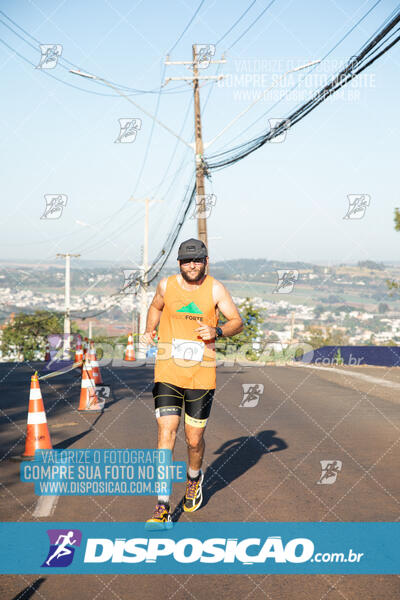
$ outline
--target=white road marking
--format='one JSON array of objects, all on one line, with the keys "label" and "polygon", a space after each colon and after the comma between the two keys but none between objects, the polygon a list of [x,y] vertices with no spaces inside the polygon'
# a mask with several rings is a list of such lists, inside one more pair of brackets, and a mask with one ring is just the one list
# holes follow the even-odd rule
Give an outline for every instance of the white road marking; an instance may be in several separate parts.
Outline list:
[{"label": "white road marking", "polygon": [[391,381],[356,372],[327,367],[299,364],[293,365],[288,366],[293,366],[307,368],[312,368],[318,370],[323,370],[337,373],[356,378],[379,385],[393,389],[400,389],[400,383],[398,383]]},{"label": "white road marking", "polygon": [[53,514],[54,511],[59,498],[59,496],[41,496],[38,500],[35,508],[33,512],[33,516],[38,518],[43,517],[47,517]]}]

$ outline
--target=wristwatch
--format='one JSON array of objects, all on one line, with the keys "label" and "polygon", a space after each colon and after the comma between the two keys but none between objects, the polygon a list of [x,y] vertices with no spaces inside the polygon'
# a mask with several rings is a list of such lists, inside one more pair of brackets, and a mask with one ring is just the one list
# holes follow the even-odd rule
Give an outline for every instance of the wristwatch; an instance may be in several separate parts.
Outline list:
[{"label": "wristwatch", "polygon": [[221,327],[216,327],[216,333],[215,335],[216,339],[223,336],[223,333]]}]

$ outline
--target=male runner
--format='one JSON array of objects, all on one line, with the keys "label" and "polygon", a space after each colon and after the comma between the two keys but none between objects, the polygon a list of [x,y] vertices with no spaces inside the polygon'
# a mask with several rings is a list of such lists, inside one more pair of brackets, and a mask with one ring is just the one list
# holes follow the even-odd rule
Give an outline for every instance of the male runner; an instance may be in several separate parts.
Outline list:
[{"label": "male runner", "polygon": [[[169,449],[173,451],[183,405],[185,417],[185,434],[188,451],[188,466],[186,490],[183,506],[185,512],[193,512],[199,508],[202,502],[202,489],[203,475],[201,468],[205,448],[204,433],[210,411],[216,384],[215,339],[222,336],[227,337],[240,333],[243,329],[242,319],[229,293],[222,283],[205,273],[208,263],[207,248],[203,242],[193,238],[181,243],[178,253],[179,274],[161,279],[148,311],[146,326],[146,331],[141,338],[142,344],[152,344],[156,328],[159,323],[158,343],[153,392],[158,429],[158,449]],[[147,522],[149,527],[171,522],[169,496],[160,495],[152,517]],[[222,327],[217,327],[219,310],[227,320]]]}]

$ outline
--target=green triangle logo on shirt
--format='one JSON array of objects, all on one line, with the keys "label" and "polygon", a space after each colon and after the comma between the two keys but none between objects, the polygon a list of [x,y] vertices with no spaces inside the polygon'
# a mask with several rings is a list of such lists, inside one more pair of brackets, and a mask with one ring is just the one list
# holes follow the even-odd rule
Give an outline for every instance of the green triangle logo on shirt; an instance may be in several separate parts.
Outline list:
[{"label": "green triangle logo on shirt", "polygon": [[183,312],[197,314],[203,314],[203,312],[198,308],[196,304],[193,301],[188,304],[177,310],[176,312]]}]

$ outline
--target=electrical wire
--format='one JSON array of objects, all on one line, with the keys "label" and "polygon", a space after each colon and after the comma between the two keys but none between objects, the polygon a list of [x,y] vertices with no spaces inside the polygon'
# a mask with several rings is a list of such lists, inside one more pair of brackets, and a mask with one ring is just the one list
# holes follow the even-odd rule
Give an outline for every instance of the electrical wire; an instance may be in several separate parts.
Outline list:
[{"label": "electrical wire", "polygon": [[171,54],[183,37],[184,35],[187,31],[195,18],[203,5],[205,0],[201,0],[200,4],[191,18],[178,38],[168,52],[168,54]]},{"label": "electrical wire", "polygon": [[[387,43],[393,34],[388,35],[400,21],[399,11],[372,39],[359,50],[357,54],[352,56],[348,63],[328,84],[324,86],[306,102],[282,120],[273,128],[259,136],[239,146],[212,156],[206,160],[208,168],[212,171],[233,164],[247,156],[275,137],[282,134],[307,115],[330,96],[372,64],[396,44],[399,40],[400,35],[390,43]],[[377,54],[375,52],[385,44],[387,45]]]},{"label": "electrical wire", "polygon": [[[262,119],[274,109],[306,79],[313,72],[319,67],[316,65],[311,68],[282,96],[259,117],[248,126],[244,130],[229,141],[228,144],[232,143],[236,140],[241,137],[258,122]],[[322,58],[319,64],[322,64],[334,51],[362,22],[382,0],[377,0],[361,17],[338,41]],[[385,21],[381,26],[381,28],[388,22],[395,12],[394,10],[391,15]],[[378,31],[377,29],[374,34],[366,41],[368,42]]]},{"label": "electrical wire", "polygon": [[232,49],[248,32],[259,20],[265,13],[275,2],[277,0],[271,0],[270,2],[256,18],[245,30],[228,48],[228,50]]},{"label": "electrical wire", "polygon": [[[130,92],[129,96],[148,94],[159,94],[160,90],[164,93],[168,94],[175,93],[187,93],[188,90],[186,84],[180,84],[167,90],[159,88],[155,88],[150,90],[145,90],[131,87],[108,80],[111,83],[124,91]],[[11,22],[15,26],[39,45],[43,45],[40,41],[19,25],[5,13],[0,10],[0,13]],[[11,31],[15,35],[41,55],[40,49],[32,44],[1,19],[0,22]],[[63,69],[69,71],[71,66],[78,70],[82,71],[83,69],[60,55],[58,62]],[[98,93],[79,87],[80,90],[98,95],[112,97],[117,97],[118,94],[107,93],[107,94]],[[104,83],[98,80],[93,80],[94,83],[103,87],[106,87]],[[63,83],[69,85],[68,82],[54,76],[54,78]],[[70,66],[66,66],[64,63],[68,64]],[[34,63],[30,63],[36,67]],[[177,90],[182,90],[179,92],[175,91]],[[46,70],[41,69],[45,72]]]},{"label": "electrical wire", "polygon": [[229,34],[244,17],[251,8],[256,2],[258,0],[253,0],[248,7],[240,16],[234,23],[223,35],[216,43],[216,45],[219,45],[224,38]]}]

